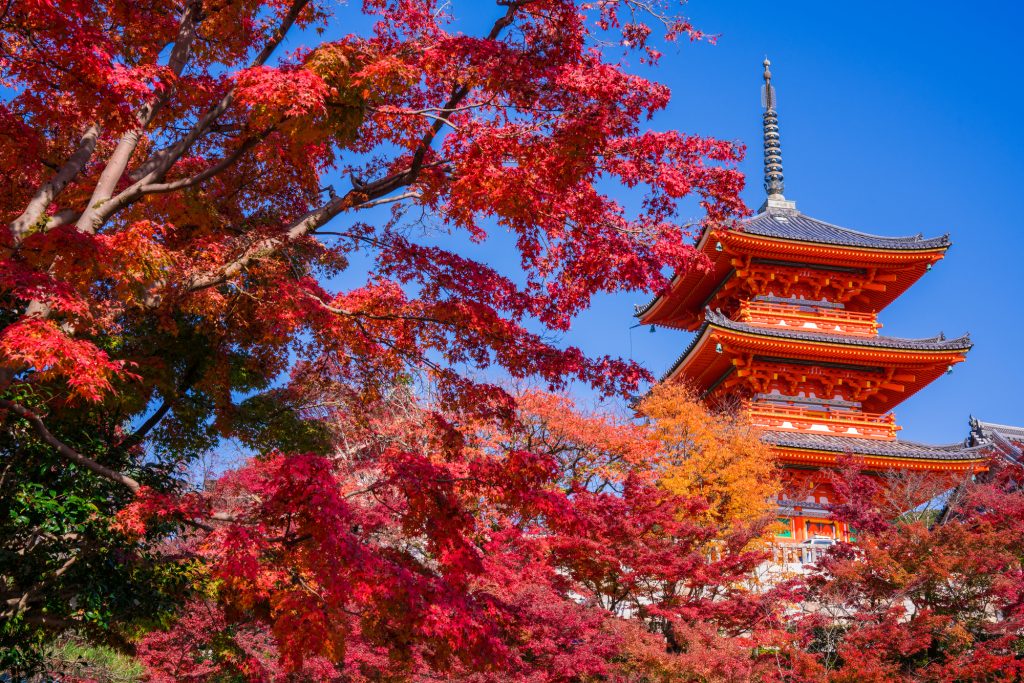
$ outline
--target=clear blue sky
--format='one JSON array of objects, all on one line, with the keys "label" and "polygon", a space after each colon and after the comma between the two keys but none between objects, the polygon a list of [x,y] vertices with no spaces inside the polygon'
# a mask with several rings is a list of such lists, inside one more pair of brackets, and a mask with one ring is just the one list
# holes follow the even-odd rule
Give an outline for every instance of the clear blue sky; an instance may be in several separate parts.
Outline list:
[{"label": "clear blue sky", "polygon": [[[744,141],[748,145],[746,202],[755,208],[762,203],[759,90],[762,58],[771,57],[778,98],[787,196],[809,215],[855,229],[889,235],[950,233],[954,244],[943,261],[881,315],[885,334],[912,337],[970,332],[975,345],[966,362],[895,409],[903,438],[939,443],[957,441],[966,436],[969,414],[991,421],[1024,424],[1020,388],[1024,383],[1024,307],[1024,225],[1020,191],[1024,183],[1024,53],[1019,32],[1024,23],[1024,9],[1012,2],[974,2],[887,3],[879,7],[827,2],[759,2],[744,0],[692,0],[687,11],[701,29],[720,35],[716,46],[684,44],[666,51],[659,78],[673,89],[673,104],[653,125]],[[643,298],[629,295],[602,298],[566,339],[594,353],[630,355],[660,374],[691,338],[685,332],[630,330],[632,304]]]},{"label": "clear blue sky", "polygon": [[[672,87],[673,103],[651,125],[745,142],[751,152],[742,167],[749,178],[745,201],[754,208],[762,203],[759,92],[762,58],[771,57],[777,91],[787,195],[807,214],[854,229],[888,235],[951,233],[953,244],[945,260],[880,315],[887,335],[914,337],[970,332],[976,345],[963,364],[896,408],[903,438],[943,444],[964,439],[970,413],[989,421],[1024,424],[1019,388],[1024,382],[1024,363],[1021,356],[1024,234],[1019,203],[1024,182],[1024,56],[1019,31],[1024,22],[1024,9],[1007,2],[886,3],[883,7],[828,2],[725,0],[692,0],[686,10],[700,29],[720,35],[716,45],[687,43],[668,47],[658,70],[638,69]],[[602,296],[563,339],[591,353],[632,357],[660,375],[690,340],[687,333],[631,327],[633,305],[647,300],[645,294]],[[498,12],[490,2],[454,2],[462,30],[474,32]],[[518,260],[497,245],[478,254],[505,272],[514,273]]]}]

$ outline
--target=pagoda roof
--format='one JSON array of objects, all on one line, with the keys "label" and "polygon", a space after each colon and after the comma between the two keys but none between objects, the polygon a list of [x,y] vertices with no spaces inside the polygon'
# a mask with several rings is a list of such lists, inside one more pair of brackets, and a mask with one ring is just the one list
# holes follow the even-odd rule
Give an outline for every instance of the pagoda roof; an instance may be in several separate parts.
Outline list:
[{"label": "pagoda roof", "polygon": [[831,505],[812,501],[780,500],[777,504],[779,512],[790,514],[796,509],[819,513],[823,516],[827,516],[831,514]]},{"label": "pagoda roof", "polygon": [[720,387],[725,392],[745,375],[737,360],[747,357],[753,361],[788,367],[791,373],[795,367],[823,365],[843,373],[864,373],[877,376],[864,378],[875,385],[869,395],[859,400],[868,412],[885,413],[945,373],[949,367],[963,361],[972,344],[968,335],[947,340],[943,335],[921,339],[846,334],[737,322],[718,312],[707,311],[703,322],[689,345],[662,377],[661,382],[683,377],[699,393],[706,394]]},{"label": "pagoda roof", "polygon": [[818,244],[889,250],[929,250],[949,247],[951,243],[948,234],[938,237],[926,238],[920,233],[910,236],[890,237],[861,232],[838,226],[806,215],[794,209],[781,209],[775,208],[766,210],[738,223],[737,229],[748,233],[774,238]]},{"label": "pagoda roof", "polygon": [[934,351],[967,351],[973,346],[968,333],[948,340],[942,333],[932,337],[915,339],[884,336],[853,335],[803,330],[776,326],[759,325],[734,321],[717,311],[706,311],[704,325],[713,325],[734,331],[771,337],[838,344],[861,347],[876,347],[888,349],[896,349]]},{"label": "pagoda roof", "polygon": [[919,460],[966,461],[979,461],[987,459],[988,455],[983,447],[965,446],[962,442],[946,445],[931,445],[905,440],[892,440],[868,439],[801,432],[777,431],[763,431],[762,440],[767,443],[780,448],[889,458]]},{"label": "pagoda roof", "polygon": [[948,235],[926,238],[921,235],[890,237],[856,231],[813,218],[792,209],[771,208],[735,222],[732,226],[708,226],[694,245],[709,263],[707,268],[693,268],[676,273],[665,291],[635,309],[634,315],[644,322],[686,329],[696,329],[700,313],[706,306],[728,306],[726,300],[745,296],[738,291],[727,294],[719,291],[726,282],[736,277],[735,259],[745,257],[795,267],[833,269],[854,269],[863,273],[889,273],[884,287],[861,292],[860,299],[847,302],[846,307],[852,310],[880,311],[920,278],[933,263],[940,259],[951,244]]},{"label": "pagoda roof", "polygon": [[732,320],[719,312],[707,310],[704,322],[694,336],[692,341],[663,376],[662,381],[670,377],[699,343],[707,329],[712,326],[727,330],[769,338],[836,344],[854,347],[869,347],[894,350],[922,351],[929,352],[954,351],[968,351],[973,345],[968,334],[948,340],[942,333],[933,337],[913,339],[884,336],[872,336],[832,334],[826,332],[806,331],[775,326],[756,325]]}]

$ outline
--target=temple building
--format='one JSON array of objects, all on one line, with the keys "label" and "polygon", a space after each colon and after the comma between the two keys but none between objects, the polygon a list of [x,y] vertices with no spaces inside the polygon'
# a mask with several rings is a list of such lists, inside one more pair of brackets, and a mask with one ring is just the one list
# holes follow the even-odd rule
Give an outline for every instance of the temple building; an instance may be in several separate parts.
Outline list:
[{"label": "temple building", "polygon": [[992,456],[1000,458],[1015,464],[1024,464],[1024,427],[1012,426],[980,421],[976,417],[971,417],[969,422],[970,426],[970,433],[964,445],[971,447],[988,449]]},{"label": "temple building", "polygon": [[885,237],[851,230],[805,215],[785,196],[778,119],[769,62],[765,59],[762,95],[766,200],[756,214],[730,225],[706,227],[696,245],[711,265],[706,270],[691,269],[674,277],[667,291],[636,312],[641,324],[693,331],[694,338],[662,380],[687,382],[709,405],[741,405],[773,451],[784,471],[784,494],[778,505],[783,539],[797,543],[816,538],[848,539],[852,531],[832,519],[827,506],[837,500],[827,472],[846,454],[857,456],[863,467],[873,472],[916,471],[955,481],[985,469],[992,441],[980,422],[977,440],[937,447],[899,439],[893,408],[965,360],[972,345],[969,336],[909,339],[880,335],[879,313],[943,258],[951,243],[948,236]]}]

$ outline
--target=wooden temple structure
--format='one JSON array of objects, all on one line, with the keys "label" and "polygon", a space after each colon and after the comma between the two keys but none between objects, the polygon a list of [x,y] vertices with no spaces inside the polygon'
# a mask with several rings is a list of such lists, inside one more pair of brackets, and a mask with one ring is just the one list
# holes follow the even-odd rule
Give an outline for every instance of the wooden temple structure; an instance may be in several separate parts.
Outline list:
[{"label": "wooden temple structure", "polygon": [[674,278],[667,291],[636,312],[641,324],[693,331],[694,338],[662,380],[687,382],[709,404],[742,405],[784,469],[784,495],[779,501],[780,540],[797,543],[816,538],[849,539],[852,531],[832,518],[827,506],[837,500],[827,472],[844,454],[853,454],[872,472],[916,471],[956,480],[985,468],[985,446],[966,443],[935,446],[900,440],[892,409],[964,360],[971,347],[969,336],[908,339],[882,335],[878,314],[942,259],[950,244],[948,236],[887,237],[854,231],[805,215],[785,197],[778,121],[769,63],[766,59],[762,94],[766,201],[755,215],[728,226],[707,227],[696,244],[711,266],[707,270],[691,269]]},{"label": "wooden temple structure", "polygon": [[1024,427],[1007,425],[982,421],[972,416],[969,421],[970,433],[965,442],[968,447],[985,449],[994,457],[1018,465],[1024,464]]}]

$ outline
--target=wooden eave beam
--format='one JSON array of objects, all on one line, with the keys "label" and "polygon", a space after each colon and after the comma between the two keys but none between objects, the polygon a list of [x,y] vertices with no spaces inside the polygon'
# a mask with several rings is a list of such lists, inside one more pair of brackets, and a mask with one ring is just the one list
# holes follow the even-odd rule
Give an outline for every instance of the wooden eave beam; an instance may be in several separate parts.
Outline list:
[{"label": "wooden eave beam", "polygon": [[[910,458],[903,458],[888,456],[854,454],[855,457],[863,461],[868,470],[898,470],[903,469],[933,471],[960,472],[970,471],[977,472],[987,471],[988,458],[976,458],[961,460]],[[834,466],[842,454],[829,451],[796,448],[772,445],[771,448],[780,462],[785,466],[790,460],[805,467],[809,465]]]},{"label": "wooden eave beam", "polygon": [[718,241],[733,247],[738,252],[760,255],[799,254],[815,255],[826,258],[826,263],[836,263],[840,261],[852,263],[889,264],[934,263],[943,258],[948,247],[935,247],[924,249],[887,249],[845,246],[781,239],[737,231],[726,231],[718,237]]}]

